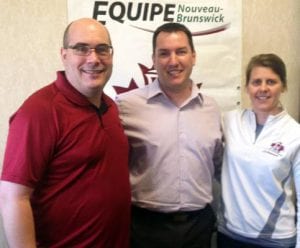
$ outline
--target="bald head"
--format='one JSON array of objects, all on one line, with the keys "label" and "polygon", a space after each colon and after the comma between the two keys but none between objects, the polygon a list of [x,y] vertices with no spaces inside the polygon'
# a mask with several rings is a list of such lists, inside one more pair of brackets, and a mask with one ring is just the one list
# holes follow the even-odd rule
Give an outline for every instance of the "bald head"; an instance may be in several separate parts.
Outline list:
[{"label": "bald head", "polygon": [[63,39],[63,48],[67,48],[69,46],[70,40],[70,34],[72,34],[74,32],[81,32],[82,30],[89,29],[92,31],[93,30],[101,30],[104,35],[107,36],[108,41],[108,45],[109,43],[111,46],[111,41],[109,33],[106,27],[102,24],[96,20],[91,18],[81,18],[70,23],[66,28],[64,32]]},{"label": "bald head", "polygon": [[[70,84],[82,94],[87,97],[90,102],[99,107],[102,91],[112,72],[113,62],[113,56],[111,42],[109,33],[105,26],[94,19],[88,18],[83,18],[74,21],[67,26],[64,36],[63,46],[61,50],[61,58],[65,68],[65,74]],[[95,48],[100,46],[104,46],[109,48],[107,56],[103,57]],[[89,52],[85,54],[80,52],[81,47],[88,48]]]}]

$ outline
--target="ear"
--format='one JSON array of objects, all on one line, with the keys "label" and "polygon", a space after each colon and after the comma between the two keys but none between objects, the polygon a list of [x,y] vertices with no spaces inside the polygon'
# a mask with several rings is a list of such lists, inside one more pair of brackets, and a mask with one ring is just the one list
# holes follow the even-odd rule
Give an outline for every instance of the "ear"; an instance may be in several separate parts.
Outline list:
[{"label": "ear", "polygon": [[248,95],[249,94],[248,85],[244,86],[245,87],[245,91]]},{"label": "ear", "polygon": [[193,67],[196,63],[196,52],[193,52],[192,55],[193,63]]},{"label": "ear", "polygon": [[66,59],[67,53],[67,49],[61,48],[60,52],[62,61],[64,61]]},{"label": "ear", "polygon": [[155,66],[155,54],[153,52],[152,57],[153,68],[156,69]]}]

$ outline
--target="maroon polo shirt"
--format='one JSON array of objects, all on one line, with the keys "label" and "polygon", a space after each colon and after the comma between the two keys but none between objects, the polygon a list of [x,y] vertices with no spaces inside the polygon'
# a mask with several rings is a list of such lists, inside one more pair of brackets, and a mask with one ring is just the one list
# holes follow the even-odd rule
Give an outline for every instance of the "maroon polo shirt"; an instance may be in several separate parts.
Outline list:
[{"label": "maroon polo shirt", "polygon": [[130,191],[128,171],[128,144],[119,120],[117,109],[113,101],[104,94],[101,101],[105,103],[106,109],[100,111],[96,108],[82,95],[71,86],[65,77],[64,72],[58,72],[56,81],[38,91],[29,97],[11,118],[2,174],[1,179],[30,187],[34,189],[31,200],[34,217],[38,246],[49,247],[70,247],[127,248],[129,241]]}]

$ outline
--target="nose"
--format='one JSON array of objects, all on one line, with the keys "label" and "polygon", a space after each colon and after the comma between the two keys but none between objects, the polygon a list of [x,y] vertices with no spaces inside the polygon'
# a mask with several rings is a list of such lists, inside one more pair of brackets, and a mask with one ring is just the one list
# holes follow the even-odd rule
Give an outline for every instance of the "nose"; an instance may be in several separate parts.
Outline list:
[{"label": "nose", "polygon": [[170,64],[175,65],[178,63],[178,58],[175,52],[174,52],[170,54],[169,61]]},{"label": "nose", "polygon": [[96,62],[94,61],[99,62],[100,60],[100,59],[94,48],[90,48],[90,54],[86,57],[88,62]]},{"label": "nose", "polygon": [[260,86],[260,90],[263,91],[267,91],[268,87],[267,82],[265,81],[263,81]]}]

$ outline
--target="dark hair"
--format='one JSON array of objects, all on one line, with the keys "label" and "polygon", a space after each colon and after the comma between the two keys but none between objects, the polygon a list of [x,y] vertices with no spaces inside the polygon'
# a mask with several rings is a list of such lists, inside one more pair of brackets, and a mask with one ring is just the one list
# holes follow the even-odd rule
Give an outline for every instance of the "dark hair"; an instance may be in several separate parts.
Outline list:
[{"label": "dark hair", "polygon": [[283,61],[280,57],[275,54],[260,54],[253,57],[252,57],[247,66],[246,73],[246,87],[249,83],[250,77],[252,71],[254,67],[256,67],[260,66],[269,68],[280,77],[281,80],[284,88],[286,89],[287,87],[286,71],[286,67]]},{"label": "dark hair", "polygon": [[180,31],[185,33],[188,39],[189,44],[192,50],[192,52],[195,52],[194,46],[192,38],[192,34],[188,28],[182,24],[178,23],[165,23],[157,28],[154,32],[152,42],[153,49],[153,53],[155,52],[156,44],[157,37],[160,32],[168,32],[166,33],[180,32]]}]

